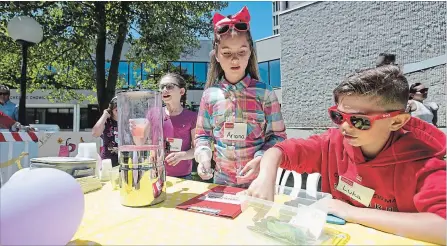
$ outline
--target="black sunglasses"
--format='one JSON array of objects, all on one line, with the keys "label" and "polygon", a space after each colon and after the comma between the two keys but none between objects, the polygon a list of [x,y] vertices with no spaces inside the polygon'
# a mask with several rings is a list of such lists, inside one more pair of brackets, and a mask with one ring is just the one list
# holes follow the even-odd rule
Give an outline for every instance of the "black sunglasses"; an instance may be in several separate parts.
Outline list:
[{"label": "black sunglasses", "polygon": [[249,27],[248,23],[240,22],[239,23],[231,24],[226,24],[216,27],[216,30],[215,30],[218,35],[221,35],[227,33],[230,29],[232,26],[235,30],[245,32],[243,31],[248,31]]},{"label": "black sunglasses", "polygon": [[8,92],[0,92],[0,95],[10,95],[10,93]]},{"label": "black sunglasses", "polygon": [[419,92],[423,94],[424,94],[428,92],[428,88],[424,88],[415,92]]}]

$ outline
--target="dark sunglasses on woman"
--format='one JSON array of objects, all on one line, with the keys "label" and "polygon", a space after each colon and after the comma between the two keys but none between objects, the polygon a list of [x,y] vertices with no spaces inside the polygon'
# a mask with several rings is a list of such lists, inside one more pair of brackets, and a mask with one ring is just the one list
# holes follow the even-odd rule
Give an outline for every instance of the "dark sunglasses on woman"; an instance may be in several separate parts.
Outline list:
[{"label": "dark sunglasses on woman", "polygon": [[179,85],[171,83],[169,84],[164,84],[159,86],[159,90],[162,91],[166,88],[168,91],[172,90],[176,87],[179,87]]}]

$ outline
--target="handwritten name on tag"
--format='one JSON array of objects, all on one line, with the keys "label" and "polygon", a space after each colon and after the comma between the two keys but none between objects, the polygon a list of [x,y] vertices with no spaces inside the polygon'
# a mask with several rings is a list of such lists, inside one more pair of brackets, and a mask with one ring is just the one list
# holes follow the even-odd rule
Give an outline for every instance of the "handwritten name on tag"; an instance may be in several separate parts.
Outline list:
[{"label": "handwritten name on tag", "polygon": [[170,151],[177,151],[175,152],[181,151],[182,143],[182,139],[174,138],[167,138],[167,142],[169,142],[170,146]]},{"label": "handwritten name on tag", "polygon": [[341,176],[339,178],[339,182],[336,188],[339,191],[362,204],[366,207],[368,207],[369,206],[373,196],[375,192],[374,190],[367,187],[361,185],[345,177]]},{"label": "handwritten name on tag", "polygon": [[247,136],[247,124],[245,123],[241,123],[225,122],[224,125],[224,139],[229,140],[245,140]]}]

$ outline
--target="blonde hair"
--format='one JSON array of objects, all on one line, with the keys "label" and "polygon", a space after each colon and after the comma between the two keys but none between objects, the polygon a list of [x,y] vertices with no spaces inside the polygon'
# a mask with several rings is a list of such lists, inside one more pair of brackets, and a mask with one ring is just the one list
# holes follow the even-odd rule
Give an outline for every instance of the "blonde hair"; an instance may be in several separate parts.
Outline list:
[{"label": "blonde hair", "polygon": [[[217,80],[224,76],[224,72],[220,64],[216,59],[216,52],[220,43],[220,35],[214,35],[213,49],[210,53],[210,61],[205,88],[206,89],[216,84]],[[251,55],[250,55],[248,63],[245,72],[249,74],[251,78],[256,79],[254,80],[259,80],[260,77],[258,67],[256,52],[254,48],[253,41],[250,31],[243,32],[239,32],[233,29],[230,34],[232,36],[246,33],[248,42],[249,42]]]}]

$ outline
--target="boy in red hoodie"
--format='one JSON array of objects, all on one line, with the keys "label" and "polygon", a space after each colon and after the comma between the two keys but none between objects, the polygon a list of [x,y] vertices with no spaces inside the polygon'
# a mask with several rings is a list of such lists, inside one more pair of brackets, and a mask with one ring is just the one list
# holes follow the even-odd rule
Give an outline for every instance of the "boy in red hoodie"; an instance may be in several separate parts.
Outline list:
[{"label": "boy in red hoodie", "polygon": [[322,180],[322,191],[332,194],[334,198],[329,205],[329,212],[350,222],[406,237],[445,245],[446,235],[446,163],[443,159],[446,154],[446,135],[432,125],[411,116],[405,112],[409,91],[408,83],[398,66],[388,65],[366,70],[349,77],[333,91],[336,105],[329,109],[329,116],[340,129],[330,129],[323,134],[312,136],[308,139],[290,139],[278,144],[266,152],[261,161],[259,174],[247,191],[248,195],[264,199],[273,200],[276,175],[278,167],[302,173],[320,173]]}]

